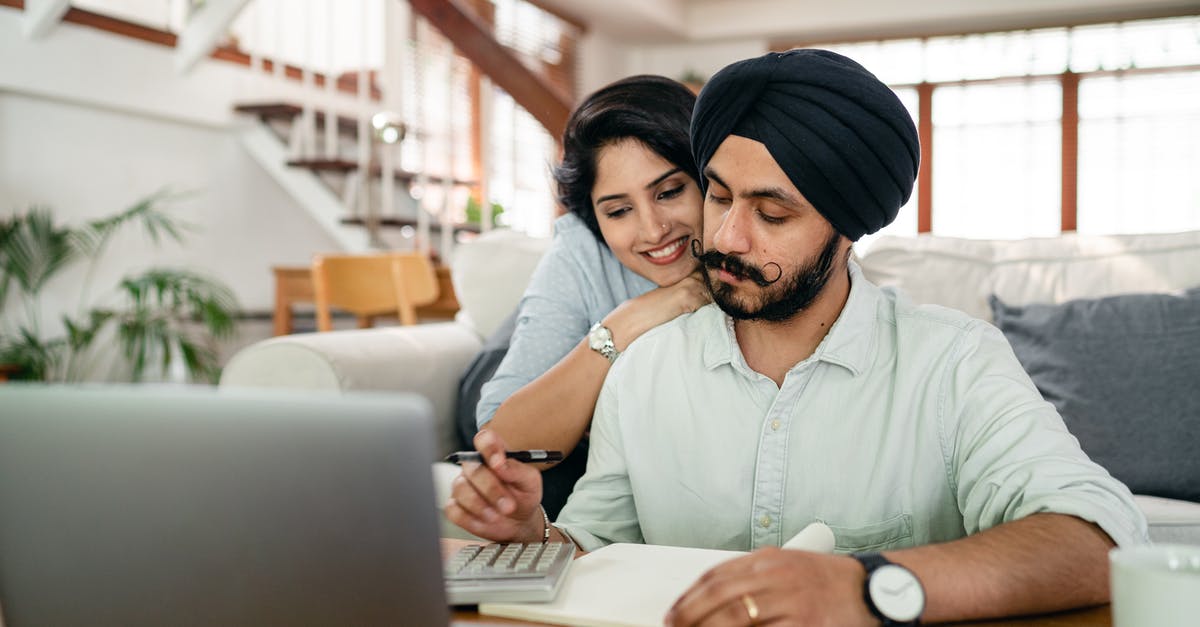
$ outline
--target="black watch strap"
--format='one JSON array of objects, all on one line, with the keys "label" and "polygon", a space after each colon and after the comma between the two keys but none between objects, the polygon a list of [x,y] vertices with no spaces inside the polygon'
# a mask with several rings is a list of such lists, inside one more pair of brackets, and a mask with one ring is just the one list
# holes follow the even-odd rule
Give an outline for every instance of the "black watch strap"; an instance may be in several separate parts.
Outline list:
[{"label": "black watch strap", "polygon": [[862,593],[864,601],[870,613],[879,620],[884,627],[903,627],[920,625],[919,618],[912,621],[902,622],[891,619],[880,612],[873,600],[870,591],[870,581],[872,573],[882,566],[896,564],[879,553],[856,553],[850,555],[862,564],[866,572]]}]

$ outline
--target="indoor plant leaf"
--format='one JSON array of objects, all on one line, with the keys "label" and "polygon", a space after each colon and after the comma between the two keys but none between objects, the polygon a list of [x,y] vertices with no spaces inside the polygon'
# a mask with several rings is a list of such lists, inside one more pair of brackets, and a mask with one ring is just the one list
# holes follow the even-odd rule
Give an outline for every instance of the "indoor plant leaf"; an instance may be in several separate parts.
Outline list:
[{"label": "indoor plant leaf", "polygon": [[4,275],[15,281],[28,296],[36,295],[50,278],[77,257],[78,251],[72,243],[71,229],[56,227],[50,210],[40,207],[35,207],[26,213],[14,215],[4,229],[3,248]]}]

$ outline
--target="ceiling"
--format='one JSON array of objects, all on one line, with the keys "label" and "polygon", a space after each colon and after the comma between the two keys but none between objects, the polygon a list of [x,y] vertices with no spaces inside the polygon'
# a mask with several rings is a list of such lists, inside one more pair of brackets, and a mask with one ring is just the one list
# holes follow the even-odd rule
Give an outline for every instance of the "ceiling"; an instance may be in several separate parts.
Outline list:
[{"label": "ceiling", "polygon": [[538,0],[539,3],[579,18],[593,31],[615,40],[647,44],[759,38],[799,42],[872,37],[892,37],[990,30],[999,30],[1170,15],[1200,14],[1200,0],[925,0],[905,2],[885,0]]}]

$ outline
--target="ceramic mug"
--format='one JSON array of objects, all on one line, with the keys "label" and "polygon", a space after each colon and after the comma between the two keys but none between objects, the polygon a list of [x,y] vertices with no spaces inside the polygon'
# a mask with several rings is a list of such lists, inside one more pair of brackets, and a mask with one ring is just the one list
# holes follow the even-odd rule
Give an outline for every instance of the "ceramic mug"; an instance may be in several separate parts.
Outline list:
[{"label": "ceramic mug", "polygon": [[1193,627],[1200,624],[1200,546],[1169,544],[1159,544],[1114,549],[1109,554],[1113,625],[1117,627]]}]

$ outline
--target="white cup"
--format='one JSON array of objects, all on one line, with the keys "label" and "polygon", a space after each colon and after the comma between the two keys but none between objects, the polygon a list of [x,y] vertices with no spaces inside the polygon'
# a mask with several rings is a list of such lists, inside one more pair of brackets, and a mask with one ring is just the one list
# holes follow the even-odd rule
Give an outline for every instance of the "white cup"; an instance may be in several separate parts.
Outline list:
[{"label": "white cup", "polygon": [[1113,625],[1117,627],[1193,627],[1200,624],[1200,546],[1158,544],[1114,549],[1109,554]]}]

